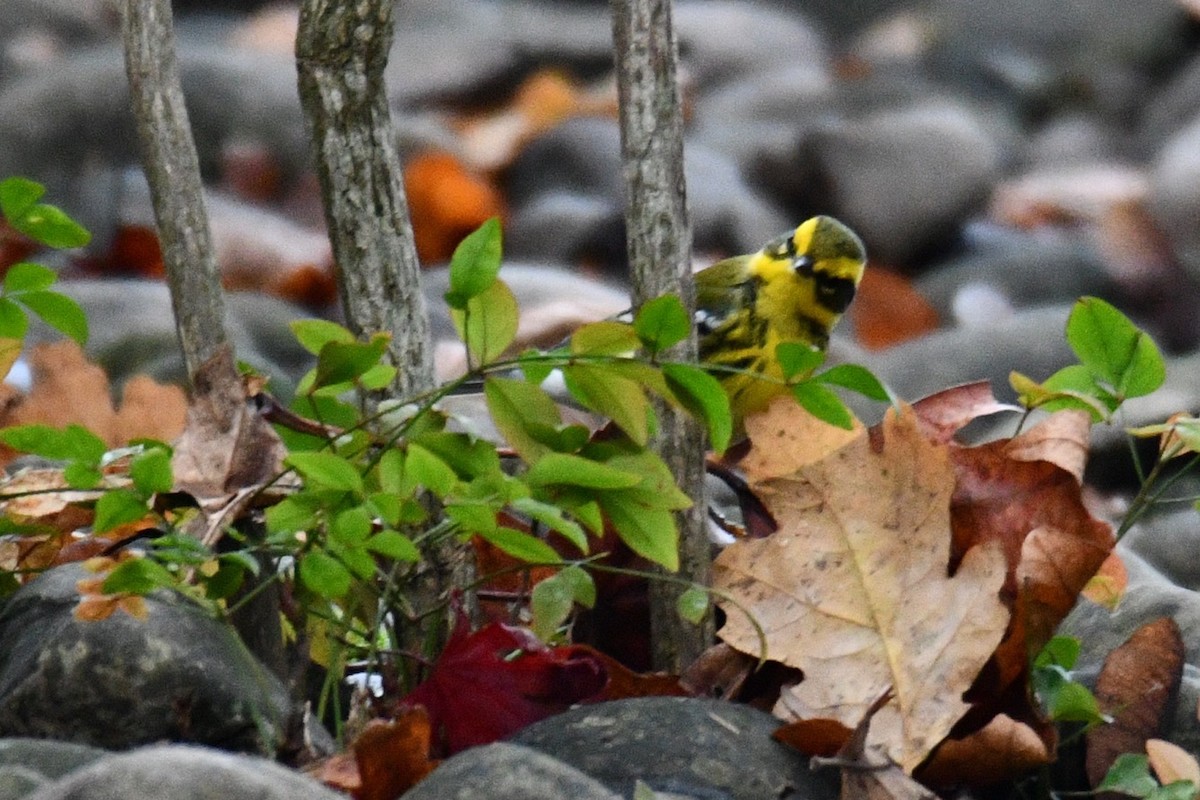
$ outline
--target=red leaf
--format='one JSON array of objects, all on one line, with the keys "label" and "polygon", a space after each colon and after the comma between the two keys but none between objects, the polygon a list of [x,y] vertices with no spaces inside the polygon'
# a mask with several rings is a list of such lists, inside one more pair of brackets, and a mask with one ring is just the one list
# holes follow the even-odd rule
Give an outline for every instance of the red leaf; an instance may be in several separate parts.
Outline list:
[{"label": "red leaf", "polygon": [[541,719],[562,712],[574,704],[594,698],[603,690],[608,678],[604,665],[586,650],[570,646],[548,648],[525,629],[494,623],[469,633],[466,621],[461,619],[427,680],[402,700],[405,705],[426,707],[433,730],[433,751],[448,754],[501,739]]}]

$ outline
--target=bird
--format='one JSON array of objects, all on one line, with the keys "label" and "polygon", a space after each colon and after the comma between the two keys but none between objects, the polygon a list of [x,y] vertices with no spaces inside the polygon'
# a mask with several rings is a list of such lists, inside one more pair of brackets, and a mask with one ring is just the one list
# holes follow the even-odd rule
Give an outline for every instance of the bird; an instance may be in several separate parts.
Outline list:
[{"label": "bird", "polygon": [[779,344],[791,342],[803,344],[824,353],[832,330],[852,301],[865,271],[867,256],[862,240],[851,228],[829,215],[810,217],[791,231],[767,242],[758,252],[724,259],[696,273],[696,323],[699,361],[722,385],[728,396],[736,430],[741,430],[744,418],[762,410],[776,397],[789,391],[785,373],[775,352]]}]

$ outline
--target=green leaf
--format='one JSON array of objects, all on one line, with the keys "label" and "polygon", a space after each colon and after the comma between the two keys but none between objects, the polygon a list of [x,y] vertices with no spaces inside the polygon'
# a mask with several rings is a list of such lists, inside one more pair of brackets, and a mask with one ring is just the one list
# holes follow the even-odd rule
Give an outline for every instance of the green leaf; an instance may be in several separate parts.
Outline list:
[{"label": "green leaf", "polygon": [[681,619],[694,625],[699,625],[703,620],[710,607],[710,598],[708,592],[697,586],[691,586],[678,596],[676,603],[677,612]]},{"label": "green leaf", "polygon": [[318,355],[326,344],[333,342],[344,344],[350,344],[357,341],[353,333],[346,328],[336,323],[321,319],[306,319],[290,321],[289,327],[300,345],[313,355]]},{"label": "green leaf", "polygon": [[882,402],[891,402],[891,397],[887,389],[879,379],[866,368],[856,364],[843,364],[832,367],[818,375],[814,378],[822,383],[837,385],[855,392],[871,399]]},{"label": "green leaf", "polygon": [[558,368],[558,363],[536,350],[527,350],[518,358],[518,363],[525,380],[533,384],[542,384],[551,373]]},{"label": "green leaf", "polygon": [[412,540],[397,531],[390,529],[386,529],[368,538],[364,545],[366,549],[388,558],[413,563],[420,561],[420,552]]},{"label": "green leaf", "polygon": [[530,609],[532,613],[531,629],[538,638],[544,641],[552,640],[573,609],[574,601],[572,586],[561,578],[561,573],[539,581],[533,588],[530,599]]},{"label": "green leaf", "polygon": [[160,564],[149,558],[142,557],[128,559],[120,562],[106,577],[101,587],[106,594],[117,594],[124,593],[136,595],[146,595],[158,588],[175,586],[175,580],[169,571]]},{"label": "green leaf", "polygon": [[1151,776],[1148,757],[1140,754],[1125,753],[1118,756],[1109,769],[1105,777],[1096,789],[1100,791],[1114,791],[1137,797],[1146,797],[1158,787],[1157,781]]},{"label": "green leaf", "polygon": [[576,364],[563,367],[562,372],[567,389],[576,400],[586,407],[612,420],[636,444],[644,447],[649,437],[649,402],[641,386],[635,381],[615,375],[612,370],[607,370],[601,365]]},{"label": "green leaf", "polygon": [[407,448],[405,465],[406,477],[414,481],[439,497],[444,497],[452,492],[459,483],[459,479],[451,466],[427,449],[414,443]]},{"label": "green leaf", "polygon": [[497,527],[496,516],[499,509],[497,503],[492,502],[486,498],[455,498],[444,506],[444,512],[447,517],[457,523],[462,530],[469,533],[480,533],[494,531]]},{"label": "green leaf", "polygon": [[398,373],[398,369],[390,364],[379,363],[366,370],[358,379],[358,384],[363,388],[370,391],[376,391],[384,389],[390,386]]},{"label": "green leaf", "polygon": [[104,493],[96,502],[93,528],[96,533],[104,533],[121,525],[137,521],[145,517],[148,512],[146,501],[132,492],[124,489],[116,489]]},{"label": "green leaf", "polygon": [[513,499],[510,504],[514,510],[528,516],[537,522],[558,533],[569,541],[584,554],[588,554],[588,543],[586,534],[578,523],[567,518],[562,509],[557,506],[527,497]]},{"label": "green leaf", "polygon": [[1033,665],[1035,669],[1055,665],[1067,670],[1072,669],[1076,663],[1082,648],[1080,639],[1066,635],[1056,635],[1047,642],[1035,658]]},{"label": "green leaf", "polygon": [[1165,378],[1165,366],[1160,352],[1150,337],[1134,325],[1131,320],[1109,303],[1094,297],[1085,297],[1077,301],[1068,319],[1066,334],[1067,341],[1082,363],[1100,379],[1108,383],[1121,398],[1147,395],[1160,387]]},{"label": "green leaf", "polygon": [[691,507],[692,500],[680,490],[671,471],[658,455],[650,450],[642,450],[634,453],[622,453],[609,458],[606,462],[608,466],[641,476],[638,486],[628,489],[622,490],[622,495],[631,501],[650,508],[665,510],[679,510]]},{"label": "green leaf", "polygon": [[136,489],[145,496],[169,492],[173,489],[173,475],[170,455],[166,450],[159,448],[152,448],[134,457],[130,465],[130,476]]},{"label": "green leaf", "polygon": [[787,379],[798,379],[806,377],[824,362],[826,356],[825,352],[803,343],[793,342],[783,342],[776,347],[776,357]]},{"label": "green leaf", "polygon": [[378,566],[374,557],[364,548],[360,545],[344,545],[333,539],[330,543],[330,549],[349,571],[353,575],[364,581],[368,581],[374,578],[377,572]]},{"label": "green leaf", "polygon": [[218,562],[217,571],[204,580],[205,596],[210,599],[217,600],[228,598],[235,594],[241,586],[247,570],[242,562],[221,558]]},{"label": "green leaf", "polygon": [[633,327],[639,339],[651,353],[657,353],[665,350],[686,339],[691,331],[691,323],[680,299],[674,295],[665,295],[646,302],[638,311],[634,320]]},{"label": "green leaf", "polygon": [[351,574],[341,562],[322,550],[314,549],[303,555],[299,562],[299,576],[303,585],[321,597],[331,599],[343,597],[349,590],[352,580]]},{"label": "green leaf", "polygon": [[525,476],[526,482],[531,486],[564,485],[603,490],[630,488],[638,485],[642,479],[640,475],[611,467],[606,464],[572,454],[558,453],[547,453],[530,467]]},{"label": "green leaf", "polygon": [[342,491],[359,492],[363,490],[362,477],[354,464],[339,456],[326,452],[290,453],[284,460],[286,465],[296,470],[308,483],[324,488]]},{"label": "green leaf", "polygon": [[591,575],[584,569],[577,565],[571,565],[564,568],[558,573],[557,578],[569,586],[574,601],[587,608],[591,608],[595,605],[597,594],[595,583]]},{"label": "green leaf", "polygon": [[404,452],[398,448],[392,447],[385,451],[379,459],[377,467],[379,486],[382,491],[401,497],[406,497],[412,494],[416,483],[406,477],[404,466],[405,458]]},{"label": "green leaf", "polygon": [[367,509],[360,505],[342,511],[335,515],[330,526],[330,531],[333,537],[342,545],[350,546],[363,544],[371,534],[373,525],[371,516]]},{"label": "green leaf", "polygon": [[82,346],[86,344],[89,335],[86,315],[76,301],[67,296],[53,291],[44,290],[27,292],[14,296],[16,300],[38,315],[46,324],[61,332]]},{"label": "green leaf", "polygon": [[733,426],[729,398],[719,381],[706,371],[690,364],[663,364],[662,371],[670,390],[682,405],[705,423],[713,450],[720,454],[729,446]]},{"label": "green leaf", "polygon": [[1146,800],[1194,800],[1197,792],[1197,786],[1190,780],[1176,780],[1151,792]]},{"label": "green leaf", "polygon": [[479,536],[502,551],[520,560],[532,563],[543,563],[552,564],[561,562],[561,558],[556,551],[543,541],[523,531],[501,526],[491,531],[475,531]]},{"label": "green leaf", "polygon": [[598,499],[608,521],[621,539],[635,552],[673,572],[679,569],[678,550],[678,533],[673,513],[665,510],[651,508],[629,501],[623,493],[606,493]]},{"label": "green leaf", "polygon": [[814,416],[831,425],[847,430],[852,430],[854,418],[839,397],[831,390],[817,381],[805,381],[791,386],[793,396],[802,407]]},{"label": "green leaf", "polygon": [[311,529],[316,524],[320,506],[318,499],[312,493],[302,492],[285,498],[266,510],[265,518],[268,531],[273,534],[290,533]]},{"label": "green leaf", "polygon": [[59,208],[46,204],[36,204],[26,209],[19,217],[9,219],[13,227],[22,233],[50,247],[57,249],[67,249],[85,246],[91,239],[90,233]]},{"label": "green leaf", "polygon": [[484,395],[493,423],[508,444],[528,463],[535,462],[551,448],[529,432],[531,423],[555,430],[561,423],[561,416],[556,404],[540,386],[521,380],[493,377],[489,377],[484,380]]},{"label": "green leaf", "polygon": [[501,281],[495,281],[486,289],[468,300],[464,309],[451,308],[451,316],[455,327],[466,346],[473,365],[477,367],[487,365],[504,354],[516,336],[519,314],[517,302],[510,288]]},{"label": "green leaf", "polygon": [[77,489],[90,489],[98,487],[103,479],[103,472],[95,465],[77,461],[73,461],[64,467],[64,479],[70,487]]},{"label": "green leaf", "polygon": [[23,217],[45,193],[45,187],[34,181],[20,177],[10,177],[0,182],[0,212],[11,222]]},{"label": "green leaf", "polygon": [[1048,712],[1051,719],[1057,722],[1077,722],[1095,725],[1104,723],[1109,720],[1101,711],[1094,695],[1087,687],[1077,682],[1071,681],[1060,686],[1048,700]]},{"label": "green leaf", "polygon": [[575,330],[570,339],[570,352],[577,355],[612,356],[628,355],[636,351],[640,344],[640,340],[633,327],[626,323],[610,320],[604,320],[585,324]]},{"label": "green leaf", "polygon": [[19,262],[11,266],[5,274],[3,284],[5,292],[12,293],[46,290],[57,281],[57,273],[50,269],[39,264],[28,262]]},{"label": "green leaf", "polygon": [[390,337],[385,334],[375,334],[369,342],[329,342],[321,348],[318,358],[313,388],[320,388],[353,381],[359,378],[370,369],[379,365],[380,359],[388,347]]},{"label": "green leaf", "polygon": [[460,478],[467,479],[500,472],[500,458],[493,444],[485,440],[474,438],[464,433],[445,431],[435,431],[415,438],[414,442],[435,455],[451,467]]},{"label": "green leaf", "polygon": [[484,222],[481,226],[463,239],[456,248],[451,258],[449,269],[449,288],[444,298],[452,309],[463,310],[467,308],[468,301],[482,294],[495,283],[500,267],[502,252],[502,233],[499,219],[494,217]]},{"label": "green leaf", "polygon": [[28,328],[28,318],[24,310],[12,300],[6,297],[0,297],[0,338],[16,340],[22,340],[26,335]]}]

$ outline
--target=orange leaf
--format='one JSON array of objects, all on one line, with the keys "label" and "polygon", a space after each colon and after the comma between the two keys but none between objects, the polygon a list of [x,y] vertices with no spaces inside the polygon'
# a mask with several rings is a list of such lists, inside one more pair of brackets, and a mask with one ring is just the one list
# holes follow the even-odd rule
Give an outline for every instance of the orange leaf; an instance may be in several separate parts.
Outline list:
[{"label": "orange leaf", "polygon": [[369,722],[352,746],[362,786],[353,794],[357,800],[391,800],[397,798],[422,779],[437,766],[437,762],[430,759],[430,722],[423,708],[408,708],[400,711],[398,717],[392,721],[373,720]]},{"label": "orange leaf", "polygon": [[913,410],[921,424],[926,436],[935,441],[949,444],[958,431],[977,418],[1005,411],[1017,411],[1018,407],[1000,402],[995,398],[989,381],[979,381],[949,388],[923,398],[913,404]]},{"label": "orange leaf", "polygon": [[489,218],[502,215],[503,205],[498,191],[481,177],[470,172],[454,156],[444,152],[429,151],[410,158],[403,172],[412,221],[414,238],[420,259],[425,263],[446,262],[462,239]]},{"label": "orange leaf", "polygon": [[[998,595],[1006,573],[1002,550],[993,542],[969,549],[953,577],[948,576],[951,540],[949,507],[955,481],[948,448],[924,438],[911,409],[889,414],[875,437],[860,436],[828,457],[785,474],[757,474],[752,484],[780,526],[769,538],[737,541],[722,552],[714,565],[714,586],[743,605],[765,630],[768,657],[804,671],[805,679],[783,693],[774,713],[787,719],[831,718],[849,726],[857,725],[873,702],[890,686],[896,698],[877,713],[870,735],[905,771],[913,770],[948,733],[969,707],[961,698],[999,642],[1009,621]],[[758,654],[758,633],[739,608],[723,603],[728,619],[720,638],[746,653]],[[776,441],[760,442],[751,435],[753,447],[779,448]]]},{"label": "orange leaf", "polygon": [[869,349],[883,349],[935,330],[939,327],[938,314],[925,298],[915,291],[907,279],[893,271],[874,265],[865,272],[849,316],[860,343]]}]

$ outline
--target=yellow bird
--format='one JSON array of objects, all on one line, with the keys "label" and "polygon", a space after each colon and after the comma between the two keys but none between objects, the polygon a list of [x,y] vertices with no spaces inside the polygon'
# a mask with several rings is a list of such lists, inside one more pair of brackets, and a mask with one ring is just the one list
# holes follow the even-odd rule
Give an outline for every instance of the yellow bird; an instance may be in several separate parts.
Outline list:
[{"label": "yellow bird", "polygon": [[736,430],[740,430],[743,417],[761,410],[775,397],[788,391],[783,371],[774,352],[781,342],[802,343],[822,352],[826,349],[831,331],[852,300],[865,270],[866,254],[862,241],[850,228],[830,216],[818,216],[805,221],[792,232],[772,240],[756,253],[725,259],[695,274],[700,359],[721,382],[729,395]]}]

